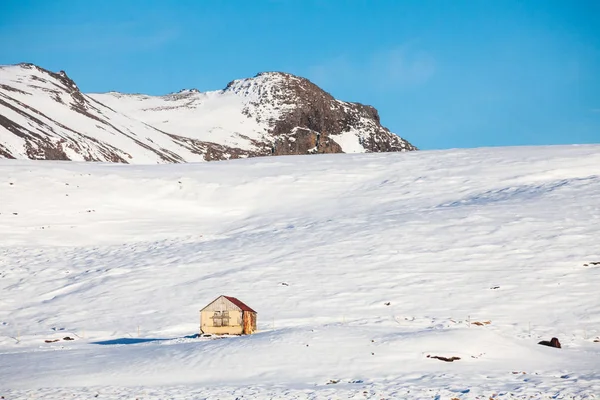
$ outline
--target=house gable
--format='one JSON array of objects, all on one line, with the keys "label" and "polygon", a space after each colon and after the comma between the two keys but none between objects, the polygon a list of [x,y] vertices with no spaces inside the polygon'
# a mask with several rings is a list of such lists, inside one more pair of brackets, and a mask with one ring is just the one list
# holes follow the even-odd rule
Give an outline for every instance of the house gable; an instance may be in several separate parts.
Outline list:
[{"label": "house gable", "polygon": [[245,311],[256,312],[244,303],[237,299],[233,297],[225,296],[221,295],[199,311],[201,312],[208,311]]}]

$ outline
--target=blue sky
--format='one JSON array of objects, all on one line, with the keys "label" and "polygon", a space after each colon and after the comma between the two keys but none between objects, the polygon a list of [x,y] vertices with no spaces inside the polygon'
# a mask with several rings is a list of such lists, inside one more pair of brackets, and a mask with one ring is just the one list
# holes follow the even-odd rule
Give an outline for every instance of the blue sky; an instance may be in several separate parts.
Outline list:
[{"label": "blue sky", "polygon": [[50,70],[65,70],[85,92],[120,91],[163,95],[184,88],[221,89],[232,79],[252,76],[261,71],[284,71],[305,76],[340,99],[370,104],[378,108],[383,124],[422,149],[516,145],[600,143],[600,1],[523,0],[350,1],[266,1],[136,0],[64,1],[3,0],[0,4],[0,64],[32,62]]}]

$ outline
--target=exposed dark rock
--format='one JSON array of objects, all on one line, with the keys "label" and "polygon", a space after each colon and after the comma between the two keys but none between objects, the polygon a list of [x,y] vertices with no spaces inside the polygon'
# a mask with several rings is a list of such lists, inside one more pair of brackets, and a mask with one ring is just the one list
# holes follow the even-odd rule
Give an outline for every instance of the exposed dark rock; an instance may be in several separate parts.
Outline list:
[{"label": "exposed dark rock", "polygon": [[549,341],[541,341],[537,344],[548,346],[550,347],[561,348],[561,345],[559,341],[556,337],[554,337]]},{"label": "exposed dark rock", "polygon": [[[414,146],[392,133],[380,124],[380,119],[376,109],[367,105],[340,101],[307,79],[280,72],[259,73],[256,77],[277,78],[277,85],[266,86],[259,94],[259,100],[254,105],[259,108],[263,103],[276,102],[289,110],[284,112],[280,119],[273,121],[267,120],[273,124],[271,131],[274,138],[273,155],[324,153],[342,153],[342,148],[335,142],[336,136],[346,132],[359,131],[364,135],[361,145],[369,152],[388,152],[417,150]],[[249,89],[246,82],[232,81],[224,89],[239,92]],[[254,116],[253,111],[249,107],[244,111],[250,116]],[[263,122],[259,113],[256,121]]]},{"label": "exposed dark rock", "polygon": [[427,358],[437,359],[443,361],[448,362],[452,362],[458,360],[462,359],[461,358],[456,356],[449,357],[439,356],[435,356],[427,355]]}]

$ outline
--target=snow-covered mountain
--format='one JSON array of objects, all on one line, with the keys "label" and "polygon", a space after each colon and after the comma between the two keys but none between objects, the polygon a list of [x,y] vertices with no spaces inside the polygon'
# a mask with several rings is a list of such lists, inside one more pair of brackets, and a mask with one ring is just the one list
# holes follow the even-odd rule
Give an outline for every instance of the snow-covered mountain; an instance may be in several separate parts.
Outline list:
[{"label": "snow-covered mountain", "polygon": [[31,64],[0,66],[0,158],[120,162],[125,163],[163,163],[218,160],[272,155],[411,151],[416,148],[381,125],[377,111],[371,106],[339,101],[306,79],[280,72],[261,73],[253,78],[232,81],[222,90],[202,93],[196,90],[185,90],[164,96],[153,96],[112,92],[103,94],[83,94],[64,71],[55,73]]}]

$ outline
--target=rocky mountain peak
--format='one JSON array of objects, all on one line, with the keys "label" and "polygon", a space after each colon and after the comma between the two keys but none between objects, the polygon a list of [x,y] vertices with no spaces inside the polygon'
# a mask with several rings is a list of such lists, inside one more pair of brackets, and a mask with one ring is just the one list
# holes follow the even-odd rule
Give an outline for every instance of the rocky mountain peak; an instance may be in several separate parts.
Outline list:
[{"label": "rocky mountain peak", "polygon": [[196,93],[200,93],[200,91],[199,90],[195,88],[190,88],[192,89],[182,89],[177,92],[179,94]]},{"label": "rocky mountain peak", "polygon": [[247,115],[253,117],[259,122],[267,122],[271,126],[270,133],[275,139],[271,150],[275,155],[344,152],[338,141],[345,141],[348,134],[356,136],[357,143],[366,150],[376,152],[417,150],[414,146],[394,135],[386,128],[381,126],[378,111],[372,106],[336,100],[333,96],[306,78],[283,72],[261,72],[252,78],[236,80],[229,83],[224,90],[247,98],[248,102],[242,111]]},{"label": "rocky mountain peak", "polygon": [[66,88],[70,91],[79,91],[79,89],[75,82],[70,78],[64,70],[60,70],[60,71],[56,73],[38,66],[34,64],[30,63],[21,63],[17,65],[23,69],[28,70],[33,70],[34,73],[30,76],[36,77],[38,81],[45,81],[44,75],[48,78],[52,78],[59,82]]}]

